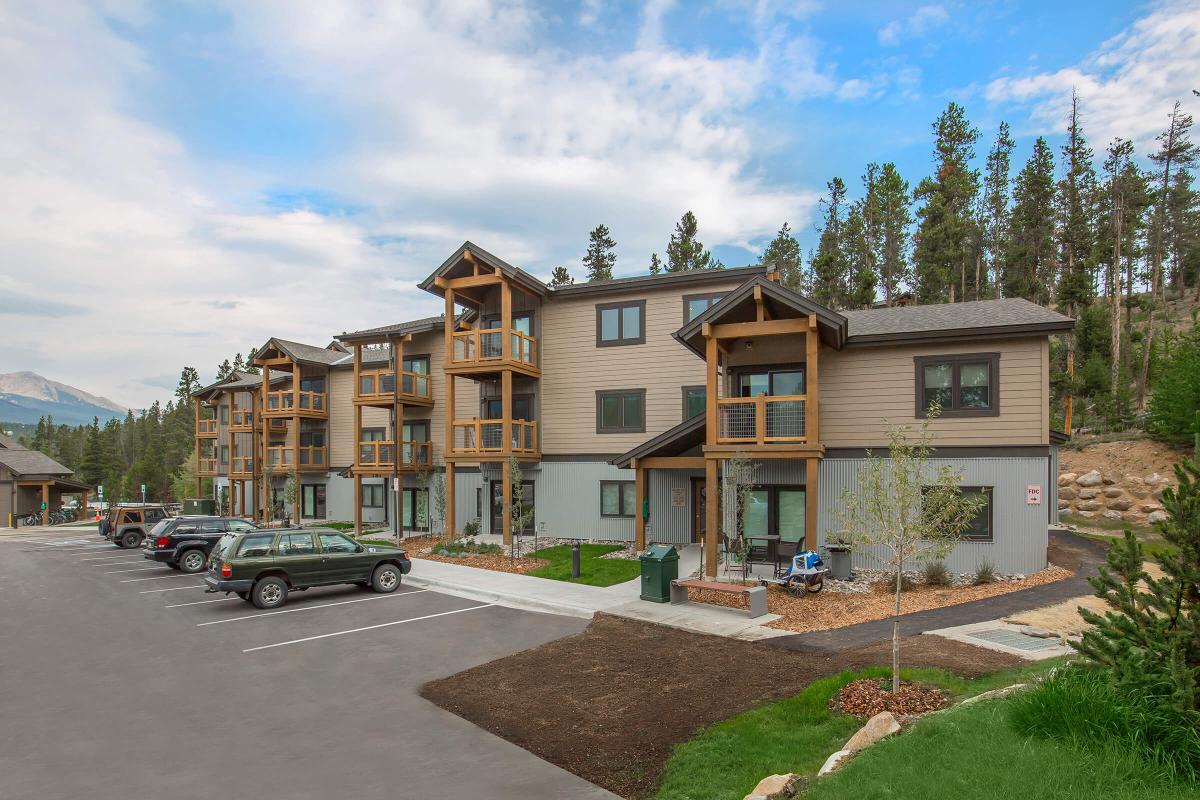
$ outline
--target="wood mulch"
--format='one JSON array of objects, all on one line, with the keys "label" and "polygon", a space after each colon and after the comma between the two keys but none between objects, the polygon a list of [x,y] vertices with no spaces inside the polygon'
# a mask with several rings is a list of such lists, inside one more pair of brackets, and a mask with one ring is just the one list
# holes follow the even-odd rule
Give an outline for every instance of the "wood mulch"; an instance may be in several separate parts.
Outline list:
[{"label": "wood mulch", "polygon": [[[890,663],[891,641],[841,653],[781,650],[760,644],[689,632],[598,613],[586,631],[424,685],[420,693],[432,702],[557,765],[622,796],[639,800],[651,796],[673,747],[691,738],[699,729],[762,704],[794,695],[814,680],[843,670]],[[940,667],[961,675],[974,676],[1025,663],[1018,657],[936,637],[916,636],[902,639],[901,654],[904,665]]]},{"label": "wood mulch", "polygon": [[[835,629],[864,622],[890,618],[894,612],[894,586],[887,581],[873,584],[871,593],[835,593],[828,590],[795,598],[778,586],[768,586],[768,612],[781,615],[780,619],[768,623],[769,627],[799,632],[806,632]],[[965,603],[1009,593],[1062,580],[1074,574],[1069,570],[1054,566],[1017,581],[1007,581],[975,586],[944,587],[919,584],[901,595],[901,613],[906,614]],[[746,608],[746,596],[708,590],[689,589],[689,600],[736,608]]]},{"label": "wood mulch", "polygon": [[430,551],[433,546],[446,540],[428,536],[404,538],[401,546],[407,549],[409,557],[515,574],[525,574],[549,563],[548,560],[526,556],[514,559],[505,553],[474,554],[462,557],[453,557],[435,554]]},{"label": "wood mulch", "polygon": [[899,691],[892,693],[890,681],[882,682],[878,679],[861,679],[848,684],[836,695],[830,699],[829,707],[844,713],[865,718],[869,718],[884,711],[896,714],[910,715],[921,714],[943,708],[950,702],[945,694],[936,689],[905,681],[901,682]]}]

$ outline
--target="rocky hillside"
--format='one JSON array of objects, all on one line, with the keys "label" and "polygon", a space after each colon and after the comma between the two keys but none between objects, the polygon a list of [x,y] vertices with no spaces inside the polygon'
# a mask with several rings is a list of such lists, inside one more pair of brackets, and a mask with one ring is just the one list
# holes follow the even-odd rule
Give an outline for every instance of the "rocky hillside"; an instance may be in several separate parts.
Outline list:
[{"label": "rocky hillside", "polygon": [[56,423],[73,425],[90,423],[94,417],[98,417],[102,423],[112,418],[119,418],[125,415],[126,409],[110,400],[59,382],[47,379],[36,373],[26,371],[0,374],[0,422],[35,424],[41,416],[52,416]]},{"label": "rocky hillside", "polygon": [[1138,524],[1151,524],[1162,518],[1163,511],[1159,499],[1164,488],[1175,485],[1173,464],[1190,454],[1147,439],[1099,443],[1060,452],[1059,509],[1082,519],[1101,517],[1116,522],[1123,521]]}]

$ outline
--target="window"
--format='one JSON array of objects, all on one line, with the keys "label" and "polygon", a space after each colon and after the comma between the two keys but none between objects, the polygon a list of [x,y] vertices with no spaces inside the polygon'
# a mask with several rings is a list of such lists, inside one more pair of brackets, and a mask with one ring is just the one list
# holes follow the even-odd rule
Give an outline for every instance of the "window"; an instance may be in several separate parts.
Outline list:
[{"label": "window", "polygon": [[684,324],[690,322],[724,297],[726,293],[716,293],[688,295],[683,296]]},{"label": "window", "polygon": [[325,447],[325,433],[324,429],[310,429],[306,430],[302,428],[299,435],[301,447]]},{"label": "window", "polygon": [[935,402],[941,407],[941,417],[997,416],[999,412],[998,388],[999,378],[999,353],[983,353],[942,356],[920,356],[915,358],[916,418],[924,418],[929,407]]},{"label": "window", "polygon": [[229,530],[235,532],[242,532],[256,529],[255,525],[247,521],[234,519],[236,520],[229,520],[228,523]]},{"label": "window", "polygon": [[157,522],[166,518],[166,512],[161,509],[155,509],[147,509],[145,513],[145,520],[148,524]]},{"label": "window", "polygon": [[402,359],[402,371],[411,372],[425,375],[429,374],[429,355],[414,355],[412,356],[407,356]]},{"label": "window", "polygon": [[237,555],[240,557],[260,557],[269,555],[273,538],[273,534],[263,534],[261,535],[248,535],[244,537],[238,549]]},{"label": "window", "polygon": [[620,433],[635,432],[640,433],[645,431],[645,389],[628,389],[622,390],[596,391],[597,405],[597,433]]},{"label": "window", "polygon": [[318,537],[323,553],[357,553],[357,544],[344,535],[336,533],[317,533]]},{"label": "window", "polygon": [[682,387],[682,417],[685,421],[706,413],[706,387],[702,385]]},{"label": "window", "polygon": [[219,416],[220,424],[225,425],[229,424],[229,406],[223,404],[219,406]]},{"label": "window", "polygon": [[740,373],[737,377],[738,383],[738,396],[748,398],[763,394],[769,396],[805,395],[805,374],[803,369],[792,370],[778,370]]},{"label": "window", "polygon": [[[517,420],[533,420],[531,411],[532,403],[532,395],[512,395],[512,419]],[[494,420],[503,418],[502,398],[484,398],[481,402],[481,418]]]},{"label": "window", "polygon": [[639,344],[645,343],[645,300],[638,300],[596,305],[596,335],[597,347]]},{"label": "window", "polygon": [[384,501],[385,487],[381,484],[364,484],[362,487],[362,508],[384,508]]},{"label": "window", "polygon": [[483,493],[483,488],[475,488],[475,519],[482,519]]},{"label": "window", "polygon": [[324,377],[310,377],[306,378],[301,378],[300,385],[301,391],[323,393],[325,390],[325,381]]},{"label": "window", "polygon": [[386,441],[384,428],[365,428],[361,430],[360,441],[365,442]]},{"label": "window", "polygon": [[962,539],[966,541],[985,542],[993,542],[993,487],[975,486],[960,486],[960,492],[963,497],[978,496],[984,498],[984,504],[961,535]]},{"label": "window", "polygon": [[206,534],[221,533],[225,532],[225,523],[221,520],[210,520],[201,522],[199,528],[199,532],[202,534]]},{"label": "window", "polygon": [[768,485],[756,488],[750,492],[743,517],[743,529],[746,537],[778,536],[780,541],[802,543],[805,539],[806,489],[802,486]]},{"label": "window", "polygon": [[413,442],[426,442],[430,441],[430,429],[428,420],[408,422],[402,423],[402,441]]},{"label": "window", "polygon": [[636,487],[634,481],[600,481],[600,512],[602,517],[633,517],[637,514],[636,503]]},{"label": "window", "polygon": [[316,553],[316,549],[311,534],[286,534],[280,536],[279,543],[279,554],[285,556],[312,555]]},{"label": "window", "polygon": [[223,465],[227,465],[229,462],[229,445],[220,445],[219,451],[220,463]]}]

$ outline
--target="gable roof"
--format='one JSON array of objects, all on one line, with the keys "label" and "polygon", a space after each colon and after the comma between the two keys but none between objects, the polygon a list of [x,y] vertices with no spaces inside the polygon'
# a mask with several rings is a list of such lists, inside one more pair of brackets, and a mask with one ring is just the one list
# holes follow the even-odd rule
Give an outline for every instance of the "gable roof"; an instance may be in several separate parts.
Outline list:
[{"label": "gable roof", "polygon": [[40,475],[61,476],[71,476],[73,471],[41,452],[24,448],[8,437],[5,437],[4,447],[0,447],[0,462],[18,476]]},{"label": "gable roof", "polygon": [[596,293],[607,293],[651,287],[657,288],[679,284],[702,284],[720,282],[766,274],[768,270],[767,266],[757,265],[719,269],[693,270],[694,271],[627,276],[601,281],[587,282],[550,288],[551,296],[567,296]]},{"label": "gable roof", "polygon": [[[445,277],[464,261],[465,253],[470,252],[475,258],[493,268],[525,290],[538,296],[545,297],[550,293],[549,287],[536,277],[488,252],[469,241],[465,241],[449,258],[430,275],[419,284],[419,288],[442,297],[445,292],[436,285],[436,278]],[[470,301],[465,296],[460,299]]]},{"label": "gable roof", "polygon": [[435,316],[349,332],[345,332],[335,337],[338,341],[344,342],[381,336],[414,334],[440,330],[444,327],[445,314]]},{"label": "gable roof", "polygon": [[331,366],[343,357],[346,351],[335,342],[331,343],[338,346],[334,349],[326,348],[272,337],[257,351],[260,355],[273,345],[290,358],[297,363],[321,366]]},{"label": "gable roof", "polygon": [[847,346],[895,343],[909,341],[944,339],[1047,334],[1071,330],[1075,324],[1073,319],[1021,298],[1000,299],[925,305],[913,305],[842,312],[849,324]]},{"label": "gable roof", "polygon": [[706,432],[706,414],[698,414],[639,445],[627,452],[610,460],[609,463],[620,468],[628,468],[634,459],[645,458],[653,456],[675,456],[704,444]]}]

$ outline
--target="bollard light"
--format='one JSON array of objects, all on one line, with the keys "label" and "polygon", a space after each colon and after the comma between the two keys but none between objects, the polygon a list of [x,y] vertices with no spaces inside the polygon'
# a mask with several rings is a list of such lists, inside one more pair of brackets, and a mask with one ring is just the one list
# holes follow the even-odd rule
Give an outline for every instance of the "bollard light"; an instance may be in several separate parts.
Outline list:
[{"label": "bollard light", "polygon": [[580,578],[580,543],[577,539],[573,544],[571,554],[572,559],[571,576],[573,578]]}]

